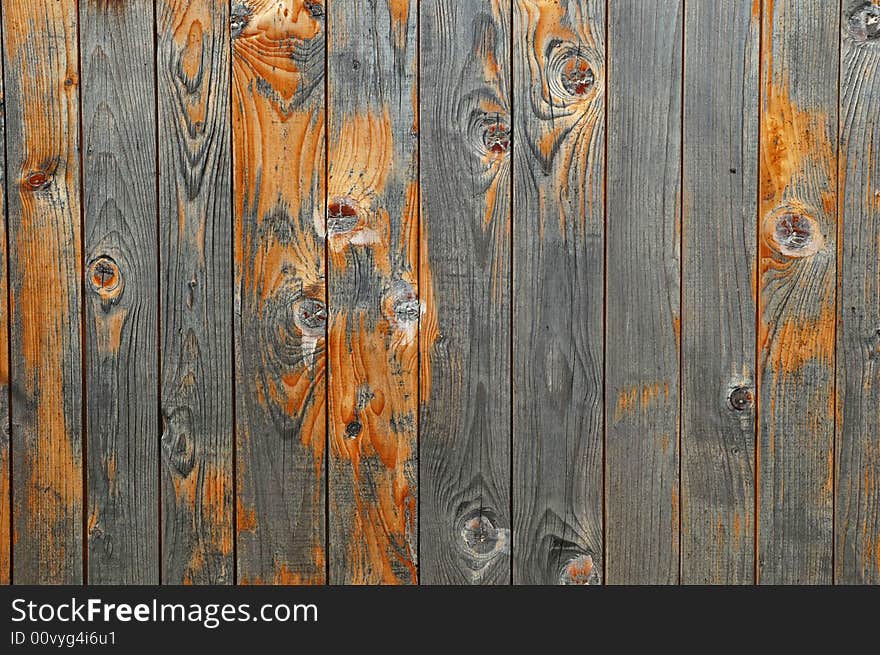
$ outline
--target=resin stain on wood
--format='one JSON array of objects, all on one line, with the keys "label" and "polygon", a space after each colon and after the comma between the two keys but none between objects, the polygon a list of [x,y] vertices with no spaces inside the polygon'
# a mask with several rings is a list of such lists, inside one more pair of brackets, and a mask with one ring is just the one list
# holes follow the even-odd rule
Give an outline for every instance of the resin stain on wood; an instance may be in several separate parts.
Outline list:
[{"label": "resin stain on wood", "polygon": [[514,112],[513,187],[513,262],[514,417],[513,424],[513,584],[597,584],[602,580],[603,554],[603,316],[604,298],[605,2],[593,1],[518,0],[514,2],[513,43]]},{"label": "resin stain on wood", "polygon": [[461,3],[449,0],[420,2],[420,87],[419,108],[422,194],[420,291],[427,313],[420,320],[421,381],[424,403],[420,413],[420,501],[421,583],[508,583],[510,579],[510,464],[511,370],[510,353],[511,217],[510,213],[511,153],[517,146],[511,119],[511,3],[507,0]]},{"label": "resin stain on wood", "polygon": [[232,3],[230,26],[232,38],[232,119],[234,163],[235,325],[238,539],[238,580],[242,583],[294,584],[325,582],[325,550],[326,338],[324,175],[325,139],[324,92],[325,13],[322,3],[297,0],[254,0]]},{"label": "resin stain on wood", "polygon": [[10,234],[9,267],[11,366],[17,391],[12,404],[12,477],[16,485],[13,496],[13,579],[20,584],[80,584],[83,578],[82,553],[83,474],[82,469],[82,351],[80,342],[82,259],[80,210],[79,106],[77,20],[76,3],[71,0],[57,2],[12,0],[3,4],[3,49],[6,93],[7,207]]},{"label": "resin stain on wood", "polygon": [[831,583],[832,540],[832,467],[835,405],[834,394],[837,233],[837,131],[838,23],[837,8],[820,1],[774,0],[763,4],[760,155],[758,306],[758,537],[758,581],[764,583]]},{"label": "resin stain on wood", "polygon": [[330,582],[334,584],[412,584],[418,582],[417,433],[418,429],[419,321],[426,311],[419,298],[419,224],[417,62],[417,3],[403,0],[372,2],[331,3],[329,19],[333,29],[328,35],[329,114],[328,211],[327,226],[330,323],[328,358],[329,369],[330,449],[329,506]]},{"label": "resin stain on wood", "polygon": [[160,309],[162,582],[170,584],[226,584],[234,582],[233,528],[232,313],[232,231],[230,163],[229,72],[230,30],[227,3],[214,0],[160,0],[156,6],[158,115]]}]

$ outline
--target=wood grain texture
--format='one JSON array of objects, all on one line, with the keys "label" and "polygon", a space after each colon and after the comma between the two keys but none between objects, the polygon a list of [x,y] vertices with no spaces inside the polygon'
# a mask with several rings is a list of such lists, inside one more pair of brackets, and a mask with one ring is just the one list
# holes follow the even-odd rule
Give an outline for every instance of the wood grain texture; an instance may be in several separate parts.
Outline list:
[{"label": "wood grain texture", "polygon": [[419,258],[417,116],[417,2],[407,0],[331,2],[328,41],[329,166],[328,189],[329,361],[330,455],[329,486],[329,575],[331,584],[386,584],[417,583],[418,536],[417,429],[419,321],[418,268]]},{"label": "wood grain texture", "polygon": [[5,133],[5,101],[3,79],[3,57],[0,53],[0,147],[0,207],[0,584],[10,584],[11,564],[10,558],[12,543],[11,521],[12,513],[10,489],[10,397],[8,303],[8,278],[7,225],[5,201],[6,188]]},{"label": "wood grain texture", "polygon": [[839,322],[837,348],[837,411],[835,533],[835,581],[839,584],[880,584],[880,414],[880,367],[877,362],[880,343],[880,164],[880,123],[876,120],[880,98],[880,3],[845,0],[842,4],[841,28],[839,202]]},{"label": "wood grain texture", "polygon": [[325,527],[324,456],[326,437],[325,343],[326,319],[324,240],[324,74],[325,18],[322,4],[295,0],[256,0],[232,6],[235,241],[235,280],[237,408],[237,488],[238,578],[241,583],[323,583],[325,579]]},{"label": "wood grain texture", "polygon": [[754,582],[755,340],[755,289],[757,198],[760,17],[748,3],[721,4],[708,0],[686,2],[684,73],[682,252],[682,496],[682,582],[689,584],[744,584]]},{"label": "wood grain texture", "polygon": [[836,249],[837,237],[836,157],[838,52],[838,7],[821,0],[766,0],[763,5],[758,312],[759,463],[758,470],[758,582],[771,584],[832,582],[832,519],[833,473]]},{"label": "wood grain texture", "polygon": [[453,0],[431,0],[420,4],[420,157],[422,200],[420,285],[422,300],[428,310],[420,321],[422,400],[420,427],[420,503],[421,579],[423,583],[508,583],[510,579],[510,374],[510,284],[511,280],[510,233],[511,134],[510,1],[488,0],[464,3]]},{"label": "wood grain texture", "polygon": [[513,243],[514,366],[513,493],[514,523],[513,584],[591,584],[600,582],[603,559],[603,441],[604,173],[605,3],[593,0],[518,0],[514,2],[513,41],[514,114]]},{"label": "wood grain texture", "polygon": [[159,150],[161,401],[162,421],[161,452],[162,581],[166,583],[222,584],[234,582],[233,555],[232,282],[232,208],[230,170],[230,31],[228,3],[224,0],[159,0],[157,7],[157,51]]},{"label": "wood grain texture", "polygon": [[80,32],[82,91],[83,185],[85,272],[85,351],[88,519],[88,582],[92,584],[155,584],[159,583],[158,398],[158,297],[153,2],[137,0],[120,4],[89,0],[80,4]]},{"label": "wood grain texture", "polygon": [[83,504],[82,452],[81,245],[77,9],[75,0],[3,0],[3,42],[6,91],[6,123],[8,214],[10,235],[9,268],[11,367],[16,394],[12,404],[13,516],[14,581],[19,584],[80,584],[83,576],[82,530]]},{"label": "wood grain texture", "polygon": [[643,583],[666,584],[679,581],[679,398],[681,87],[683,8],[681,0],[639,1],[609,4],[607,212],[606,347],[606,580],[611,584]]}]

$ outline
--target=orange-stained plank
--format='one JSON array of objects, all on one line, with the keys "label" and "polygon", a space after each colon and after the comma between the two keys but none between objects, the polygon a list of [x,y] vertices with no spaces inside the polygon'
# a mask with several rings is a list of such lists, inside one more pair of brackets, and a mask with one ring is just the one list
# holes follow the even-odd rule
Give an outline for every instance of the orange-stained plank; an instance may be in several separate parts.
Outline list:
[{"label": "orange-stained plank", "polygon": [[[515,0],[513,29],[514,129],[513,229],[514,401],[513,446],[513,584],[596,584],[601,581],[603,562],[603,319],[604,297],[605,1],[575,0],[564,4],[546,0]],[[644,408],[667,399],[668,391],[657,382],[632,391],[632,402]]]},{"label": "orange-stained plank", "polygon": [[834,429],[835,303],[837,245],[837,136],[838,8],[822,0],[767,0],[763,3],[758,248],[758,364],[757,575],[760,583],[830,583],[832,574],[832,458]]},{"label": "orange-stained plank", "polygon": [[418,325],[423,309],[419,299],[418,268],[417,69],[417,3],[409,0],[357,0],[347,3],[331,2],[328,41],[328,140],[329,349],[330,468],[329,501],[330,582],[344,584],[396,584],[417,582],[418,509],[417,475]]},{"label": "orange-stained plank", "polygon": [[[9,360],[8,304],[7,251],[7,228],[5,206],[6,171],[5,148],[0,148],[0,584],[9,584],[11,571],[11,507],[10,484],[10,449]],[[0,143],[5,143],[5,109],[2,79],[3,75],[3,57],[0,55]]]},{"label": "orange-stained plank", "polygon": [[15,482],[13,520],[14,581],[20,584],[80,584],[83,575],[82,540],[82,461],[81,258],[77,5],[75,0],[3,0],[3,48],[6,88],[7,200],[10,238],[9,261],[10,324],[12,387],[12,478]]},{"label": "orange-stained plank", "polygon": [[234,171],[235,256],[235,340],[237,421],[237,567],[239,583],[318,584],[326,581],[324,463],[326,438],[325,341],[326,325],[324,243],[324,165],[325,149],[324,86],[325,10],[321,3],[298,0],[251,0],[232,2],[232,100]]},{"label": "orange-stained plank", "polygon": [[228,3],[224,0],[159,0],[157,7],[157,63],[159,116],[159,212],[161,399],[162,582],[170,584],[225,584],[234,582],[233,555],[232,287],[232,234],[230,162],[229,75],[230,56]]}]

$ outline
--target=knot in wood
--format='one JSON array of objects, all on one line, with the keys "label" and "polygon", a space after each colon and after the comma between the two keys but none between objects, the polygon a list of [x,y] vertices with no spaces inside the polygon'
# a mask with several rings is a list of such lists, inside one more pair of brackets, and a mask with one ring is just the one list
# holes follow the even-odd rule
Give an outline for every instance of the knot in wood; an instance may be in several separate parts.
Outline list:
[{"label": "knot in wood", "polygon": [[362,431],[362,425],[359,421],[355,420],[345,425],[345,435],[350,439],[356,439]]},{"label": "knot in wood", "polygon": [[47,187],[50,181],[48,175],[43,171],[34,171],[27,176],[25,181],[28,188],[32,190],[39,190]]},{"label": "knot in wood", "polygon": [[230,15],[230,32],[232,38],[237,38],[241,35],[248,25],[251,19],[252,13],[250,7],[246,4],[238,2],[233,5]]},{"label": "knot in wood", "polygon": [[105,301],[117,299],[121,295],[123,288],[122,277],[117,263],[110,256],[99,256],[91,261],[88,266],[88,278],[91,290],[99,296]]},{"label": "knot in wood", "polygon": [[744,411],[753,405],[753,395],[750,388],[743,386],[739,386],[731,390],[728,398],[731,408],[737,411]]},{"label": "knot in wood", "polygon": [[485,509],[479,509],[469,512],[463,519],[460,535],[466,549],[470,553],[477,556],[484,556],[492,553],[498,548],[499,532],[493,512]]},{"label": "knot in wood", "polygon": [[482,135],[483,144],[487,151],[497,155],[505,154],[509,149],[511,138],[511,132],[508,126],[497,117],[493,120],[485,123]]},{"label": "knot in wood", "polygon": [[859,41],[873,41],[880,40],[880,6],[871,2],[866,2],[851,11],[849,15],[848,26],[849,31],[854,38]]},{"label": "knot in wood", "polygon": [[324,9],[320,1],[321,0],[305,0],[304,5],[307,10],[308,10],[312,17],[317,18],[324,16]]},{"label": "knot in wood", "polygon": [[598,574],[591,555],[584,554],[571,559],[564,564],[560,572],[558,580],[558,584],[563,585],[589,585],[598,583]]},{"label": "knot in wood", "polygon": [[570,57],[563,65],[561,80],[561,84],[567,93],[574,96],[583,96],[587,95],[595,83],[595,76],[586,59],[582,57]]},{"label": "knot in wood", "polygon": [[328,204],[327,227],[328,234],[342,234],[352,231],[357,225],[359,221],[357,210],[355,206],[347,199],[343,198],[337,198]]},{"label": "knot in wood", "polygon": [[312,298],[305,298],[296,306],[295,320],[296,324],[305,334],[314,335],[319,332],[322,336],[327,318],[325,304],[319,300]]},{"label": "knot in wood", "polygon": [[415,291],[411,284],[405,280],[399,280],[394,282],[386,295],[384,310],[387,317],[391,322],[402,328],[408,328],[419,319],[420,311],[420,304]]},{"label": "knot in wood", "polygon": [[822,241],[815,222],[812,218],[799,211],[788,209],[784,209],[774,213],[770,227],[771,231],[770,237],[777,250],[784,255],[791,257],[806,257],[816,253]]}]

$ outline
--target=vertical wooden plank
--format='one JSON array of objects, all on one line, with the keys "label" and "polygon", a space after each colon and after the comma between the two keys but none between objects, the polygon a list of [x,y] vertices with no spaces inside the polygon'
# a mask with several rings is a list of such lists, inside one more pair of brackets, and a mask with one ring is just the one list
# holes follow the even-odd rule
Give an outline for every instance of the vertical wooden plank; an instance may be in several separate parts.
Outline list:
[{"label": "vertical wooden plank", "polygon": [[835,515],[835,582],[845,584],[880,584],[880,395],[880,368],[877,363],[880,343],[880,124],[877,120],[877,108],[880,103],[880,2],[845,0],[842,4],[840,117],[839,197],[840,215],[838,333],[837,389],[838,427],[835,463],[837,472]]},{"label": "vertical wooden plank", "polygon": [[763,7],[762,98],[761,121],[758,329],[759,362],[758,581],[766,584],[832,582],[832,503],[833,473],[836,249],[837,237],[836,152],[839,14],[837,4],[816,0],[765,0]]},{"label": "vertical wooden plank", "polygon": [[420,291],[427,311],[420,321],[420,359],[423,408],[420,423],[420,505],[421,581],[425,583],[508,583],[510,579],[510,247],[511,109],[510,28],[511,6],[509,0],[486,0],[464,3],[453,0],[430,0],[420,4],[420,96],[422,201]]},{"label": "vertical wooden plank", "polygon": [[[12,539],[11,524],[12,512],[10,490],[10,386],[8,310],[8,283],[7,220],[5,202],[6,189],[5,130],[5,103],[3,79],[3,57],[0,51],[0,584],[10,584],[11,564],[10,556]],[[0,11],[0,23],[2,23],[2,11]]]},{"label": "vertical wooden plank", "polygon": [[609,2],[606,332],[606,577],[608,583],[676,583],[679,576],[679,471],[680,182],[682,39],[682,0]]},{"label": "vertical wooden plank", "polygon": [[162,581],[168,584],[233,583],[232,468],[233,459],[232,382],[232,281],[229,86],[230,72],[229,13],[227,0],[159,0],[157,7],[157,63],[159,114],[160,305],[162,437]]},{"label": "vertical wooden plank", "polygon": [[9,269],[11,362],[12,384],[18,392],[12,405],[12,465],[15,484],[13,516],[14,582],[21,584],[79,584],[83,578],[82,382],[81,321],[82,247],[81,243],[77,7],[75,0],[3,0],[3,37],[6,90],[7,169],[15,180],[9,182],[8,211],[10,236]]},{"label": "vertical wooden plank", "polygon": [[88,504],[88,582],[92,584],[155,584],[159,583],[158,404],[157,308],[158,296],[153,4],[150,0],[134,0],[123,3],[86,1],[80,5],[82,105],[84,241],[86,273],[85,354],[86,411]]},{"label": "vertical wooden plank", "polygon": [[325,344],[326,318],[324,243],[324,87],[325,15],[322,3],[297,0],[254,0],[232,4],[235,245],[235,274],[237,441],[237,490],[238,578],[241,583],[322,583],[325,579],[325,528],[324,453],[326,437]]},{"label": "vertical wooden plank", "polygon": [[513,60],[515,133],[513,201],[514,287],[514,427],[513,432],[514,584],[598,584],[603,563],[603,383],[605,88],[605,0],[517,0],[514,4],[514,56]]},{"label": "vertical wooden plank", "polygon": [[328,38],[328,134],[329,142],[328,201],[330,470],[329,475],[329,576],[332,584],[416,583],[418,535],[417,474],[418,329],[420,310],[418,288],[417,38],[418,3],[407,0],[353,0],[349,2],[331,2]]},{"label": "vertical wooden plank", "polygon": [[683,175],[682,421],[682,582],[690,584],[742,584],[754,581],[755,335],[755,293],[759,88],[760,14],[749,2],[722,4],[709,0],[692,0],[686,3],[684,75]]}]

